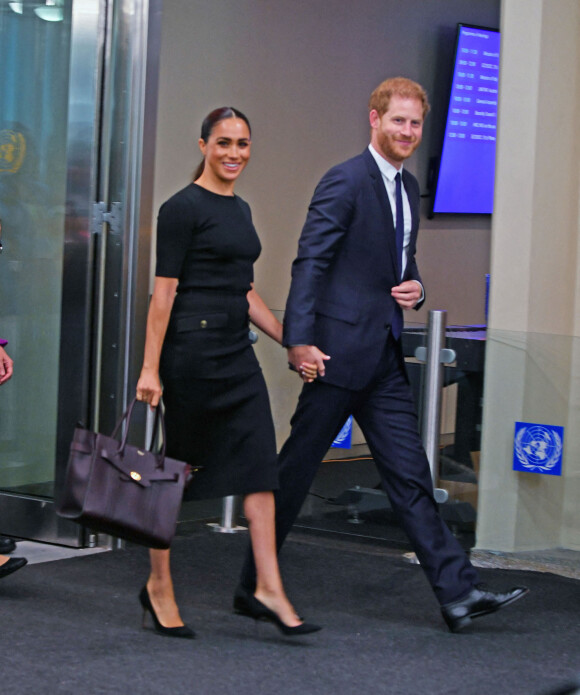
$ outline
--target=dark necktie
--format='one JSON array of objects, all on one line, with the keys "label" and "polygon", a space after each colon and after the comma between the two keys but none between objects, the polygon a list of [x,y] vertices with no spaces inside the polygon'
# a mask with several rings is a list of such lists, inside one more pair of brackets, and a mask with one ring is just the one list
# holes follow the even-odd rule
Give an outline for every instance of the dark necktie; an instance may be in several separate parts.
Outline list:
[{"label": "dark necktie", "polygon": [[[402,257],[404,237],[404,224],[402,194],[401,179],[401,174],[397,173],[395,177],[396,221],[395,227],[396,239],[397,265],[397,271],[398,273],[397,282],[401,281],[402,273]],[[404,323],[401,308],[397,305],[395,308],[391,324],[391,330],[394,338],[397,339],[400,337]]]},{"label": "dark necktie", "polygon": [[398,280],[400,281],[402,277],[402,258],[404,238],[404,222],[401,178],[401,174],[397,173],[395,177],[396,188],[395,192],[396,204],[396,225],[395,229],[396,235],[396,242],[397,260]]}]

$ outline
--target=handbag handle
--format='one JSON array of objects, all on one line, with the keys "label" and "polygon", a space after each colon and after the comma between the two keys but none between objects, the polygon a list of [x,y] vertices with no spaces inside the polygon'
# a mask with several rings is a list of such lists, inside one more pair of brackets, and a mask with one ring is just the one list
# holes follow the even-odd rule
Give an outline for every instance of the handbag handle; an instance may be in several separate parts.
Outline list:
[{"label": "handbag handle", "polygon": [[[165,456],[166,438],[165,422],[161,400],[155,410],[155,418],[153,426],[149,451],[153,451],[153,447],[157,436],[159,422],[161,423],[162,439],[162,444],[159,453],[159,467],[163,467]],[[114,440],[126,419],[127,425],[117,453],[123,457],[129,432],[131,419],[134,407],[137,401],[136,395],[118,421],[111,436]]]}]

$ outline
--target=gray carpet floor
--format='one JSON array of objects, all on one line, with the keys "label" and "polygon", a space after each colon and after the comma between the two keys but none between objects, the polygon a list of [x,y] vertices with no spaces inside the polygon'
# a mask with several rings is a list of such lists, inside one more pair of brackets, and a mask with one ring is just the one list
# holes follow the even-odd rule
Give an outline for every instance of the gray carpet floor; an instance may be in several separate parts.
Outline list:
[{"label": "gray carpet floor", "polygon": [[201,526],[187,537],[177,537],[172,553],[175,587],[183,618],[199,633],[195,641],[172,639],[141,628],[141,611],[136,597],[147,575],[147,550],[133,546],[124,550],[29,566],[0,582],[0,681],[3,694],[60,694],[263,695],[344,695],[373,694],[406,695],[422,693],[433,695],[542,695],[580,674],[580,581],[547,573],[483,568],[481,577],[496,589],[522,583],[532,588],[529,596],[497,614],[478,620],[462,634],[447,633],[434,597],[420,569],[376,545],[345,544],[293,533],[282,551],[281,562],[288,591],[301,616],[325,626],[322,632],[299,639],[284,638],[273,626],[232,614],[231,600],[247,539],[245,535],[218,535]]}]

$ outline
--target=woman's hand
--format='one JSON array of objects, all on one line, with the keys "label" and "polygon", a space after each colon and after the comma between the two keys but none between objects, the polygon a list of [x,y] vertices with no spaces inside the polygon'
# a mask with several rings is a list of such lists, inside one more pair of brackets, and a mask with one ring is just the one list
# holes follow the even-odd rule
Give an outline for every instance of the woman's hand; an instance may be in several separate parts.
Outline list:
[{"label": "woman's hand", "polygon": [[0,385],[8,381],[12,377],[13,371],[13,361],[6,352],[3,347],[0,347]]},{"label": "woman's hand", "polygon": [[304,362],[298,366],[298,372],[302,379],[306,383],[310,383],[314,381],[317,377],[318,373],[317,365],[312,363]]},{"label": "woman's hand", "polygon": [[144,401],[154,408],[158,405],[162,395],[162,389],[158,373],[143,369],[137,384],[136,391],[136,396],[138,401]]}]

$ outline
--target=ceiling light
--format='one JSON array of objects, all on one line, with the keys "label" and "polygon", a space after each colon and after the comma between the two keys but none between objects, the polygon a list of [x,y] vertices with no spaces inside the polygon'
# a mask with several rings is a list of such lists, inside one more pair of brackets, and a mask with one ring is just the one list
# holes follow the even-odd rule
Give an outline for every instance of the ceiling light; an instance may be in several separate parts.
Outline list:
[{"label": "ceiling light", "polygon": [[45,4],[34,9],[35,14],[40,18],[46,21],[53,22],[62,21],[63,17],[62,0],[46,0]]}]

